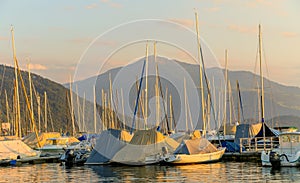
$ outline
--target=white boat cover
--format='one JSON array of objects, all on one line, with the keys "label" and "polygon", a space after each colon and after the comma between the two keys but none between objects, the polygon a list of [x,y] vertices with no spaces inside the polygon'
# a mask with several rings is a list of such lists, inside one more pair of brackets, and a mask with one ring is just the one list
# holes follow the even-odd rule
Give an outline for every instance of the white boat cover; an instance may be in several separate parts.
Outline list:
[{"label": "white boat cover", "polygon": [[[47,139],[52,138],[56,138],[61,137],[61,134],[57,132],[42,132],[44,133],[39,133],[38,136],[40,143],[40,144],[42,148],[44,146]],[[32,148],[38,148],[38,139],[36,138],[36,134],[33,132],[29,134],[25,137],[24,136],[23,142],[25,143]]]},{"label": "white boat cover", "polygon": [[121,130],[112,129],[108,129],[108,130],[102,132],[96,141],[96,145],[90,155],[86,162],[86,164],[101,164],[108,163],[112,158],[121,148],[125,146],[126,142],[130,141],[132,137],[127,131]]},{"label": "white boat cover", "polygon": [[205,138],[193,138],[195,139],[183,140],[179,146],[174,152],[174,154],[186,154],[190,155],[195,154],[202,154],[216,152],[219,150]]},{"label": "white boat cover", "polygon": [[161,154],[162,152],[162,147],[167,147],[170,152],[172,152],[178,147],[178,143],[174,140],[172,138],[163,136],[163,134],[159,132],[154,129],[149,129],[151,130],[140,130],[136,132],[135,133],[131,141],[127,144],[119,151],[118,151],[112,159],[113,162],[115,162],[132,165],[140,165],[147,164],[146,162],[146,158],[151,156],[155,156]]},{"label": "white boat cover", "polygon": [[25,158],[38,156],[39,154],[39,152],[32,149],[23,142],[20,140],[1,140],[0,143],[0,160],[2,160],[9,159],[9,160],[13,159],[17,159],[18,155],[21,159]]}]

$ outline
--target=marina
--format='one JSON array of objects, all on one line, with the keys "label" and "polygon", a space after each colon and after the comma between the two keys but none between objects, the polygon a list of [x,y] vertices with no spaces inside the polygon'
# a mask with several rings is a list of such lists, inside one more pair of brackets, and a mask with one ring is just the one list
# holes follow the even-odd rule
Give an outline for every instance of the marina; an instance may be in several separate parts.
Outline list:
[{"label": "marina", "polygon": [[153,2],[105,0],[86,2],[70,2],[63,0],[58,4],[33,0],[18,3],[4,0],[0,5],[1,14],[10,16],[1,16],[0,35],[0,182],[300,182],[300,85],[298,80],[299,58],[300,26],[291,21],[298,13],[294,1],[271,1],[267,0],[251,1],[168,1]]}]

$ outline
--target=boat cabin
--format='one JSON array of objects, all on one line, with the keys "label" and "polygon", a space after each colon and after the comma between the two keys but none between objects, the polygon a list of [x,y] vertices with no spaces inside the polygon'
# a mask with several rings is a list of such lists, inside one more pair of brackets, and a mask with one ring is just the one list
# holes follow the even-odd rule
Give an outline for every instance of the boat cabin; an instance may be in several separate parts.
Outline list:
[{"label": "boat cabin", "polygon": [[297,153],[300,149],[300,132],[288,132],[284,133],[281,133],[279,136],[280,149],[281,153],[291,153],[289,154]]}]

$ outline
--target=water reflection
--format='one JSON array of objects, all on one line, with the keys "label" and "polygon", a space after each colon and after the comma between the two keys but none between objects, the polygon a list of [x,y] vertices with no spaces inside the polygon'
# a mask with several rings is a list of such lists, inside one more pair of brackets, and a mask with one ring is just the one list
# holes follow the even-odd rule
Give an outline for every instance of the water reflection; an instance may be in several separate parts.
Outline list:
[{"label": "water reflection", "polygon": [[300,181],[300,168],[290,168],[286,167],[276,170],[271,168],[261,167],[259,164],[243,162],[245,163],[237,162],[218,162],[220,163],[206,164],[185,165],[179,166],[159,166],[159,165],[135,167],[127,166],[108,165],[102,166],[86,166],[67,168],[58,164],[24,165],[20,167],[0,167],[0,182],[214,182],[212,183],[221,182],[295,182]]}]

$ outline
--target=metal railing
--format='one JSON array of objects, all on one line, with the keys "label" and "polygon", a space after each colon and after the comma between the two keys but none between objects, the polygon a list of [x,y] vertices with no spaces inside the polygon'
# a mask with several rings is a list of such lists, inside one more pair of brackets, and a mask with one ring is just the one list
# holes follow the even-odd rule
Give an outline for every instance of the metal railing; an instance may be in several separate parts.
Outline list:
[{"label": "metal railing", "polygon": [[239,142],[240,148],[240,153],[244,152],[243,151],[243,147],[245,148],[247,152],[259,152],[263,150],[271,150],[279,145],[278,137],[267,137],[263,138],[261,137],[257,137],[255,138],[240,138],[240,144]]}]

